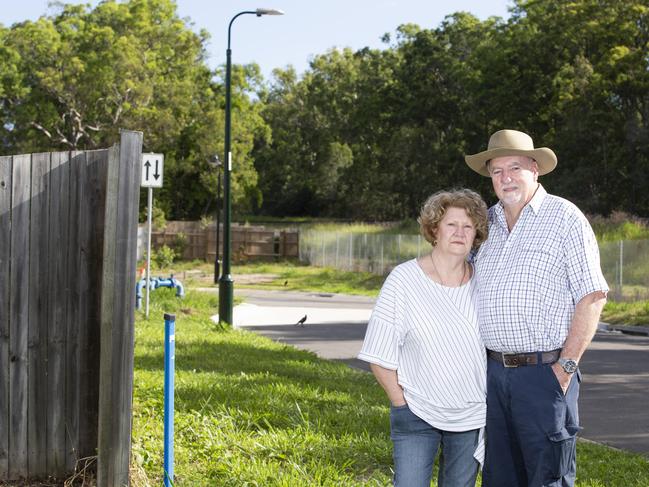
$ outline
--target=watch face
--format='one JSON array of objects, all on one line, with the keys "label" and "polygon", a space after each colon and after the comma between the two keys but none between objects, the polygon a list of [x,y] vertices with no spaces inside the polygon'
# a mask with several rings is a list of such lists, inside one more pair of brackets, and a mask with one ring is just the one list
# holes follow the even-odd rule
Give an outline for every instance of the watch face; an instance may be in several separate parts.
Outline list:
[{"label": "watch face", "polygon": [[566,373],[570,374],[574,373],[577,369],[578,365],[577,362],[571,359],[562,359],[559,361]]}]

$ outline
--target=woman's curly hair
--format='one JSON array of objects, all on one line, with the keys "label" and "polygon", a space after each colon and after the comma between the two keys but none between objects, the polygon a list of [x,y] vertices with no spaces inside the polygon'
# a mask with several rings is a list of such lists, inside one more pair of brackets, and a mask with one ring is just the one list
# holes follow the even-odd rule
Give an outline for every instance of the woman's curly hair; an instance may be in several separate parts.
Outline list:
[{"label": "woman's curly hair", "polygon": [[473,250],[477,250],[488,237],[487,206],[479,194],[469,189],[461,188],[463,189],[442,190],[431,195],[422,206],[418,220],[422,236],[432,245],[436,245],[435,233],[448,208],[452,207],[457,208],[464,209],[476,228],[476,235],[473,244]]}]

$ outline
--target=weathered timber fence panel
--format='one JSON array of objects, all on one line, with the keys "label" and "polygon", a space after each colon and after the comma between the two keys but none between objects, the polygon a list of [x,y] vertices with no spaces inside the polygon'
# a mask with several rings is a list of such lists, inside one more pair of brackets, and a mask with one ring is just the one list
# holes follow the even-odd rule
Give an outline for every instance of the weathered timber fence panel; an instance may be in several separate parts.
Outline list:
[{"label": "weathered timber fence panel", "polygon": [[70,182],[70,159],[68,153],[53,153],[51,157],[49,203],[49,233],[48,240],[50,247],[49,269],[45,277],[48,282],[48,313],[49,321],[47,333],[47,396],[48,400],[47,417],[47,469],[59,472],[65,471],[66,442],[65,403],[65,373],[66,365],[76,368],[75,364],[66,364],[66,335],[65,331],[67,320],[67,286],[69,281],[68,264],[68,255],[69,203],[68,199]]},{"label": "weathered timber fence panel", "polygon": [[28,472],[27,451],[27,397],[28,379],[27,354],[29,317],[28,312],[29,280],[25,278],[25,270],[29,269],[29,255],[28,251],[29,237],[30,183],[31,173],[30,156],[23,155],[13,158],[12,177],[10,259],[9,348],[9,478],[16,478],[24,475]]},{"label": "weathered timber fence panel", "polygon": [[[275,230],[262,227],[241,226],[236,224],[231,227],[232,248],[235,260],[286,258],[295,258],[299,256],[299,235],[297,230]],[[152,248],[157,249],[165,245],[174,249],[178,244],[179,240],[184,240],[181,258],[186,260],[201,259],[209,261],[213,261],[215,257],[216,241],[216,228],[214,223],[204,226],[199,222],[169,221],[164,230],[153,230],[152,235]],[[223,226],[220,225],[219,255],[222,255],[223,243]]]},{"label": "weathered timber fence panel", "polygon": [[[101,306],[101,357],[100,366],[98,486],[120,486],[129,484],[129,465],[131,434],[134,346],[134,329],[135,295],[133,285],[136,266],[140,167],[139,162],[142,150],[142,137],[122,138],[119,150],[113,148],[110,152],[107,184],[108,194],[104,234],[104,268],[102,285],[103,291]],[[119,241],[120,245],[110,243]],[[135,165],[130,161],[139,161]]]},{"label": "weathered timber fence panel", "polygon": [[12,157],[0,157],[0,479],[8,478],[9,470],[8,464],[9,438],[9,387],[9,318],[10,258],[11,215],[9,210],[11,206],[12,168]]},{"label": "weathered timber fence panel", "polygon": [[[41,277],[47,275],[49,259],[48,231],[37,231],[48,224],[48,215],[49,207],[47,197],[49,189],[50,154],[33,154],[32,160],[30,230],[29,255],[30,264],[29,269],[29,348],[28,371],[45,370],[48,347],[46,340],[48,323],[48,305],[47,286],[41,285]],[[47,393],[48,389],[47,377],[42,374],[30,373],[28,389],[28,466],[31,473],[37,476],[45,475],[47,470],[47,459],[42,453],[47,447],[47,409],[39,406],[49,400]]]},{"label": "weathered timber fence panel", "polygon": [[[79,459],[98,455],[98,487],[127,485],[132,393],[135,249],[142,135],[135,132],[123,132],[119,146],[100,151],[48,153],[0,157],[0,481],[49,477],[63,478],[73,472]],[[101,424],[108,425],[108,440],[100,442]],[[110,408],[100,404],[100,396],[106,401],[105,390],[109,393]],[[99,475],[105,465],[110,465],[111,475]]]}]

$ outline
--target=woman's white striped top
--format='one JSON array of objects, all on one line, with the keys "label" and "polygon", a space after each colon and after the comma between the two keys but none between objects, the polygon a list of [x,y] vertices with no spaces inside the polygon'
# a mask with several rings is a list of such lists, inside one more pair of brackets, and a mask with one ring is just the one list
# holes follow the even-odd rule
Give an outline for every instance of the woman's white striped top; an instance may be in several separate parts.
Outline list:
[{"label": "woman's white striped top", "polygon": [[436,428],[448,431],[465,431],[481,428],[485,425],[486,411],[486,353],[479,334],[474,298],[475,287],[473,278],[465,285],[454,288],[443,286],[429,279],[414,258],[398,266],[390,273],[383,286],[370,318],[364,342],[358,358],[397,372],[399,383],[404,391],[404,397],[413,413]]}]

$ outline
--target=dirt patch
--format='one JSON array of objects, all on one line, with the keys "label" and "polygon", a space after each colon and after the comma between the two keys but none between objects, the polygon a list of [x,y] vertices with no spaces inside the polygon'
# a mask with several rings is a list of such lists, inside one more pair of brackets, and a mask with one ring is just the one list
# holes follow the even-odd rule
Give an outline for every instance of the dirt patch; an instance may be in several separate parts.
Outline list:
[{"label": "dirt patch", "polygon": [[269,283],[277,279],[280,276],[277,274],[239,274],[233,276],[235,283],[248,285],[252,284],[256,284]]}]

